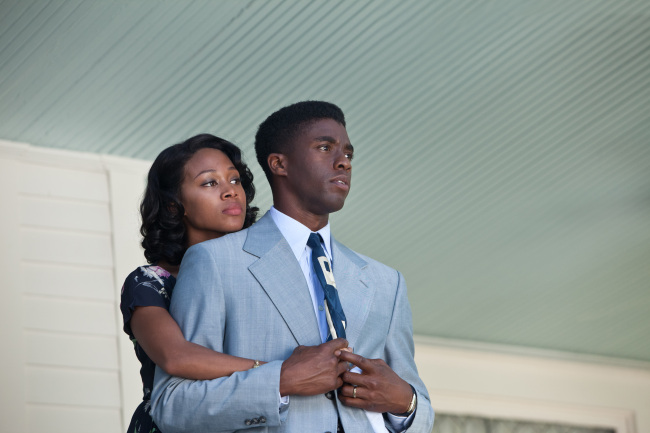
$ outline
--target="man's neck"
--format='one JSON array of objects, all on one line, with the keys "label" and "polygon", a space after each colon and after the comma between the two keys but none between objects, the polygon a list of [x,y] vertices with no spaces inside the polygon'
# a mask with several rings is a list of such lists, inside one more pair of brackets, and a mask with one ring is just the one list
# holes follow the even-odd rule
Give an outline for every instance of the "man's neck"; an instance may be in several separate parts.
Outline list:
[{"label": "man's neck", "polygon": [[309,228],[311,231],[315,232],[326,226],[328,222],[329,214],[321,215],[317,215],[302,209],[299,209],[293,206],[288,206],[275,200],[274,206],[277,210],[299,222]]}]

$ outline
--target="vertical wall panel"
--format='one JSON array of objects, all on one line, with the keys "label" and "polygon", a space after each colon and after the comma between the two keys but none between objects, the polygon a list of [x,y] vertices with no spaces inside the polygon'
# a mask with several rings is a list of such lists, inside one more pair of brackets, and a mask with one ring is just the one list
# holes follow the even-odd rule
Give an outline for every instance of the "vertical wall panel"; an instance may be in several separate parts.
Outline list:
[{"label": "vertical wall panel", "polygon": [[0,215],[0,276],[2,284],[2,302],[0,302],[0,340],[2,344],[2,355],[0,359],[0,417],[3,432],[25,432],[25,391],[23,371],[25,361],[23,319],[23,297],[21,289],[20,257],[18,253],[20,249],[19,214],[16,210],[19,208],[18,186],[15,180],[19,175],[20,165],[14,158],[8,157],[2,153],[3,148],[0,144],[0,197],[4,208]]},{"label": "vertical wall panel", "polygon": [[[114,260],[115,278],[114,292],[118,297],[125,277],[134,269],[143,263],[143,256],[138,229],[140,225],[139,210],[139,205],[145,185],[146,174],[150,166],[150,162],[129,160],[122,158],[104,156],[104,162],[110,174],[109,179],[111,208],[112,234],[116,252]],[[127,428],[133,412],[142,399],[142,384],[139,372],[140,366],[134,354],[133,345],[126,334],[122,332],[121,327],[122,320],[120,312],[116,311],[116,321],[119,327],[118,334],[118,339],[120,374],[123,409],[123,431]]]},{"label": "vertical wall panel", "polygon": [[119,329],[116,313],[118,308],[113,270],[113,253],[110,208],[108,193],[108,174],[99,157],[66,152],[44,151],[18,145],[0,149],[8,151],[0,155],[1,173],[8,177],[3,182],[3,218],[0,230],[3,248],[9,256],[0,266],[11,264],[11,269],[1,269],[5,295],[1,315],[12,335],[2,341],[11,359],[3,361],[1,371],[9,371],[11,377],[3,378],[2,409],[11,408],[11,413],[2,413],[2,430],[14,432],[63,431],[85,431],[91,424],[94,431],[115,432],[122,430],[117,333]]}]

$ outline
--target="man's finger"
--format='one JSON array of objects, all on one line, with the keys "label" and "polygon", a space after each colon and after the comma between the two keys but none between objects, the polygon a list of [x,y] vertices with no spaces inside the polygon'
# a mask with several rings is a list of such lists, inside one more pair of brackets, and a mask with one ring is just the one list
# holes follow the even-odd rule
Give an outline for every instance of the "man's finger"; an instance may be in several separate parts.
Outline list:
[{"label": "man's finger", "polygon": [[354,398],[361,398],[360,393],[360,388],[358,386],[347,383],[344,383],[339,394],[345,397]]},{"label": "man's finger", "polygon": [[367,377],[361,374],[348,371],[345,371],[341,376],[342,380],[346,383],[352,385],[356,385],[367,386]]},{"label": "man's finger", "polygon": [[339,355],[339,359],[349,362],[357,366],[362,370],[368,372],[372,371],[372,364],[365,358],[357,354],[351,352],[345,351],[341,351]]},{"label": "man's finger", "polygon": [[339,393],[338,398],[344,405],[361,409],[368,409],[370,405],[368,401],[361,398],[355,398],[346,396]]},{"label": "man's finger", "polygon": [[338,339],[331,340],[325,343],[322,344],[324,345],[328,345],[333,351],[342,349],[348,347],[348,342],[346,339],[342,338],[336,338]]},{"label": "man's finger", "polygon": [[348,363],[345,361],[341,360],[338,362],[337,369],[337,375],[340,376],[344,374],[344,373],[348,371]]}]

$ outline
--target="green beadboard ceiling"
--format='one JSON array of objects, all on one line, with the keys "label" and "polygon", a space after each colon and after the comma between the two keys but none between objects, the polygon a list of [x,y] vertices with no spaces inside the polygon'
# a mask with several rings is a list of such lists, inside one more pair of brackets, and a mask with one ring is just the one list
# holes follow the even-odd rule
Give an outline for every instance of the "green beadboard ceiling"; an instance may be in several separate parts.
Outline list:
[{"label": "green beadboard ceiling", "polygon": [[611,357],[650,362],[650,1],[557,0],[539,1],[358,1],[158,1],[0,0],[0,138],[41,146],[153,160],[162,148],[202,131],[220,135],[242,146],[257,178],[259,207],[269,207],[269,190],[253,155],[253,139],[257,124],[277,108],[299,100],[322,99],[340,104],[348,117],[348,131],[356,150],[353,189],[344,210],[332,218],[334,235],[353,248],[401,270],[407,278],[416,334],[438,338]]}]

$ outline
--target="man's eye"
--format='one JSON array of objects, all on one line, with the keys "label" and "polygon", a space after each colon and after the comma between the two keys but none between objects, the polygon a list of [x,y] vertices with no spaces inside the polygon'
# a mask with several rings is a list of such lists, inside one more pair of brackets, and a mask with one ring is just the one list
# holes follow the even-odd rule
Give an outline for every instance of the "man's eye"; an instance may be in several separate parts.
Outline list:
[{"label": "man's eye", "polygon": [[348,153],[345,155],[347,159],[352,160],[354,156],[352,153]]},{"label": "man's eye", "polygon": [[324,145],[320,145],[319,148],[321,150],[326,150],[326,151],[330,149],[330,145],[326,144]]}]

